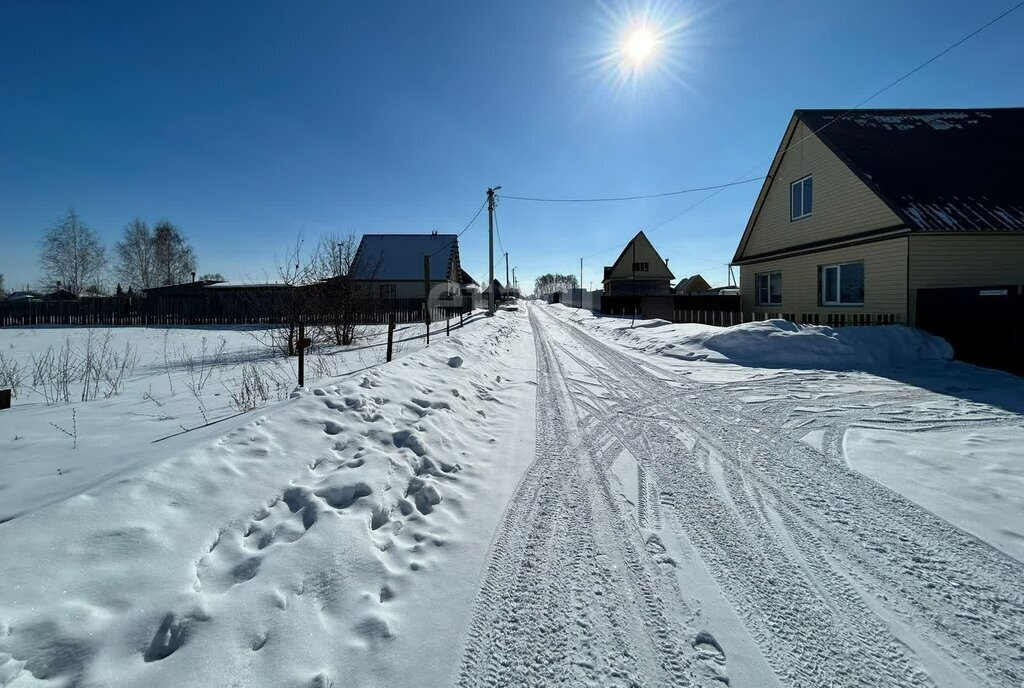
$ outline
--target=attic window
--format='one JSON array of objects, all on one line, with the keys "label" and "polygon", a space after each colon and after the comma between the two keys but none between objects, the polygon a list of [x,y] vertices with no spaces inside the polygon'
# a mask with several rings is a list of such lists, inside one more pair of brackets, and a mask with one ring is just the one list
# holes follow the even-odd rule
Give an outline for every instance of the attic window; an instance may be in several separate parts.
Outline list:
[{"label": "attic window", "polygon": [[811,175],[807,176],[791,184],[791,221],[806,217],[812,215],[813,187],[813,180]]},{"label": "attic window", "polygon": [[633,272],[649,272],[649,262],[633,262]]}]

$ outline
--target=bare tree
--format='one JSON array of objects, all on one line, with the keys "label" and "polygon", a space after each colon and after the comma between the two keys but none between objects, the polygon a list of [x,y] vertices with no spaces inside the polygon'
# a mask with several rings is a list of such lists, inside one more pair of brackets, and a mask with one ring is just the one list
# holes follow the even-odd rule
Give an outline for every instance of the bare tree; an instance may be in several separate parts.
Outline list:
[{"label": "bare tree", "polygon": [[146,289],[157,286],[155,244],[152,232],[143,220],[137,218],[126,224],[121,240],[115,244],[117,259],[116,273],[121,281],[136,289]]},{"label": "bare tree", "polygon": [[205,273],[196,278],[199,281],[225,281],[224,276],[220,273]]},{"label": "bare tree", "polygon": [[163,220],[156,223],[153,230],[155,272],[159,285],[169,285],[181,283],[191,279],[191,275],[196,269],[196,260],[194,252],[179,228],[168,221]]},{"label": "bare tree", "polygon": [[106,252],[96,232],[83,223],[73,210],[69,210],[65,216],[57,220],[44,234],[40,262],[44,272],[44,278],[53,288],[59,283],[60,287],[76,294],[82,293],[87,286],[101,282],[107,261]]},{"label": "bare tree", "polygon": [[313,286],[313,297],[320,316],[320,329],[337,345],[350,345],[355,339],[360,312],[366,312],[369,308],[371,295],[360,287],[360,281],[372,280],[377,266],[357,265],[359,242],[355,234],[342,235],[330,234],[322,238],[314,254],[318,264],[314,269],[316,282]]}]

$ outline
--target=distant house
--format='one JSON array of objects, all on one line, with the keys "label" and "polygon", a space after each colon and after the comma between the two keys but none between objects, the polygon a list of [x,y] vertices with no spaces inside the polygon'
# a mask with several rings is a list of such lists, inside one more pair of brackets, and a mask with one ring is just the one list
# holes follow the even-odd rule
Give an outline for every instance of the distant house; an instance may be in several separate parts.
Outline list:
[{"label": "distant house", "polygon": [[685,294],[690,295],[705,292],[711,290],[710,284],[699,274],[684,278],[679,281],[672,291],[677,294]]},{"label": "distant house", "polygon": [[200,297],[205,295],[203,288],[221,283],[221,280],[198,280],[184,283],[147,288],[142,290],[147,298],[166,298],[173,297],[177,298],[186,297]]},{"label": "distant house", "polygon": [[479,283],[466,272],[460,268],[459,271],[459,283],[462,294],[465,296],[473,295],[479,292]]},{"label": "distant house", "polygon": [[31,301],[37,301],[41,300],[41,295],[32,291],[15,291],[9,293],[7,296],[7,300],[12,302]]},{"label": "distant house", "polygon": [[640,231],[626,246],[612,265],[604,267],[603,293],[607,296],[643,295],[671,294],[671,282],[675,277],[669,269],[667,262],[659,255],[644,233]]},{"label": "distant house", "polygon": [[425,278],[424,257],[428,256],[430,292],[435,295],[456,296],[465,288],[476,282],[462,282],[466,275],[461,269],[457,234],[368,234],[363,236],[354,259],[352,283],[373,298],[402,298],[423,299]]},{"label": "distant house", "polygon": [[71,301],[79,299],[79,295],[66,289],[59,288],[54,291],[44,295],[42,299],[49,301]]},{"label": "distant house", "polygon": [[796,110],[792,116],[752,212],[732,262],[741,267],[742,308],[746,312],[780,313],[797,318],[852,314],[882,315],[897,322],[916,323],[918,288],[1024,284],[1024,112],[1024,108],[938,110]]}]

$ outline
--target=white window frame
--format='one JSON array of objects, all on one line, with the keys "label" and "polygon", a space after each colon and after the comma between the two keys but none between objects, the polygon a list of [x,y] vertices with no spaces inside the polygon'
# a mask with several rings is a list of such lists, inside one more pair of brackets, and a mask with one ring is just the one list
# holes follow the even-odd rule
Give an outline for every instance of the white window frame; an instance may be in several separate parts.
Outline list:
[{"label": "white window frame", "polygon": [[[863,296],[860,302],[848,302],[842,300],[842,285],[841,280],[842,270],[842,266],[858,264],[862,266],[862,273],[866,292],[866,273],[863,260],[855,260],[826,264],[819,266],[820,295],[820,302],[822,306],[849,307],[856,307],[864,305]],[[836,269],[836,300],[827,300],[826,289],[827,280],[826,277],[826,271],[830,269]]]},{"label": "white window frame", "polygon": [[[764,272],[755,274],[755,281],[756,303],[759,306],[781,306],[783,297],[782,292],[782,270],[776,270],[774,271]],[[780,289],[777,295],[777,301],[772,301],[771,282],[771,275],[779,275],[779,285]],[[764,277],[767,281],[766,291],[768,292],[768,300],[762,300],[761,293],[761,286],[760,282]]]},{"label": "white window frame", "polygon": [[[809,217],[813,214],[813,175],[807,175],[790,183],[790,221],[794,221]],[[798,185],[800,185],[801,202],[800,213],[795,213],[796,209],[793,200],[793,189]],[[811,181],[811,197],[810,208],[803,212],[808,205],[804,202],[806,187],[806,182]]]}]

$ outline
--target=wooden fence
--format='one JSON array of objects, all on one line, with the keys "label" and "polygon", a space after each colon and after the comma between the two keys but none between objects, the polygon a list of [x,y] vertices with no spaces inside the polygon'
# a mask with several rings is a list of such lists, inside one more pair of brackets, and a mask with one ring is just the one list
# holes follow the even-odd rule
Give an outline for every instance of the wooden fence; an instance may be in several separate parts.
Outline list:
[{"label": "wooden fence", "polygon": [[742,310],[740,297],[736,295],[714,296],[679,295],[660,295],[656,296],[604,296],[602,300],[602,314],[649,319],[658,318],[677,323],[695,323],[722,326],[729,326],[749,322],[773,319],[783,319],[800,324],[823,325],[834,327],[899,324],[903,322],[902,314],[852,312],[796,313]]},{"label": "wooden fence", "polygon": [[[146,298],[134,297],[85,298],[72,301],[29,300],[0,301],[0,327],[15,327],[49,325],[93,326],[191,326],[214,325],[268,325],[288,322],[290,309],[284,307],[279,299],[227,299],[212,295]],[[423,322],[424,318],[423,299],[382,299],[355,304],[353,318],[357,324],[384,324],[393,314],[397,323]],[[440,321],[448,317],[472,311],[472,299],[460,297],[456,300],[432,305],[430,321]],[[325,324],[339,319],[338,309],[313,310],[303,312],[302,320],[311,324]]]}]

